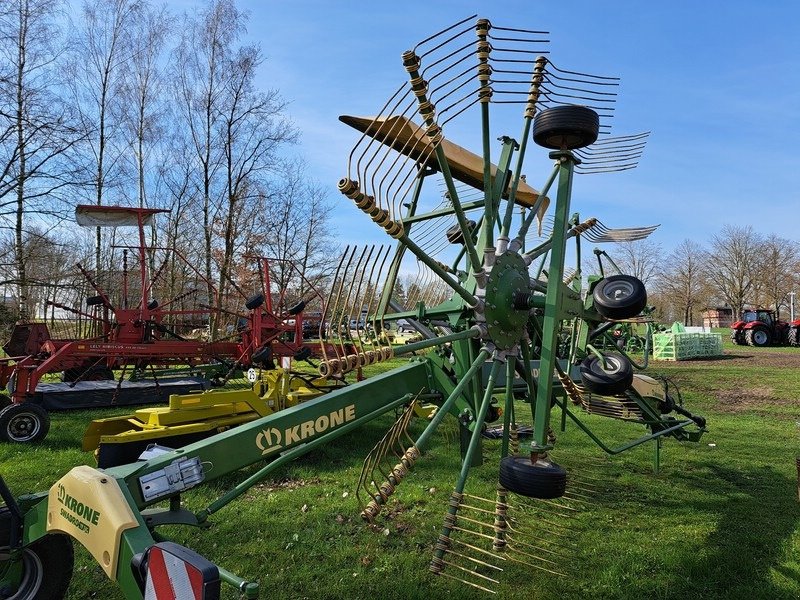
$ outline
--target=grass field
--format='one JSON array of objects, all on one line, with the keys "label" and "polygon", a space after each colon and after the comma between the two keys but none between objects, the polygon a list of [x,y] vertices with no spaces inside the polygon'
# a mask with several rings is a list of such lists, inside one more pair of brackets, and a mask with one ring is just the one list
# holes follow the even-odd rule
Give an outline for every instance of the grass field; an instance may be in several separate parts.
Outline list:
[{"label": "grass field", "polygon": [[[503,598],[663,598],[771,599],[800,597],[800,517],[795,459],[800,453],[800,350],[735,347],[725,340],[726,357],[715,360],[652,364],[650,372],[674,378],[689,409],[707,417],[709,431],[698,444],[664,442],[661,471],[654,475],[652,443],[608,459],[574,425],[559,433],[554,459],[567,467],[581,494],[564,505],[580,510],[555,509],[559,537],[547,532],[541,511],[521,521],[531,543],[560,541],[550,563],[534,563],[566,574],[558,577],[533,566],[505,563],[492,588]],[[361,523],[354,489],[364,457],[393,421],[387,415],[332,445],[303,457],[216,515],[211,531],[167,529],[164,533],[241,576],[259,580],[263,598],[482,598],[488,595],[451,579],[432,577],[426,570],[459,466],[459,445],[455,423],[449,417],[430,449],[401,485],[375,527]],[[92,461],[77,448],[86,422],[111,411],[54,413],[49,437],[37,446],[0,446],[0,470],[15,494],[44,490],[73,466]],[[84,551],[80,550],[69,598],[122,598]],[[484,466],[474,469],[466,492],[493,498],[500,442],[484,441]],[[621,443],[642,433],[637,426],[588,415],[585,420],[607,441]],[[247,474],[241,473],[216,481],[184,496],[192,510],[206,505]],[[540,510],[514,498],[519,514]],[[518,420],[530,423],[528,406],[517,406]],[[412,422],[412,435],[421,431],[422,423]],[[223,588],[226,598],[236,598],[230,589]]]}]

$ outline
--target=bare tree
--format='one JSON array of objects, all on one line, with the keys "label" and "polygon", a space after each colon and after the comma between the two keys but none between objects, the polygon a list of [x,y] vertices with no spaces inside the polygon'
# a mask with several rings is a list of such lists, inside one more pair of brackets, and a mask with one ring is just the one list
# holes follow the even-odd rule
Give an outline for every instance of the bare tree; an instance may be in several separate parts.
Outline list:
[{"label": "bare tree", "polygon": [[[92,173],[95,201],[98,206],[104,203],[107,188],[117,183],[122,163],[124,140],[120,139],[119,92],[124,71],[131,68],[130,32],[141,4],[138,0],[94,0],[83,4],[81,25],[76,28],[76,35],[73,45],[73,60],[69,75],[73,98],[80,108],[84,129],[88,134],[90,155],[87,167]],[[95,268],[99,271],[101,267],[102,237],[101,227],[96,227]]]},{"label": "bare tree", "polygon": [[[316,287],[323,287],[325,280],[332,274],[339,256],[339,250],[336,244],[330,221],[331,204],[323,187],[308,180],[303,166],[296,163],[289,167],[281,179],[282,185],[272,196],[263,198],[271,218],[267,222],[267,237],[265,243],[265,251],[269,256],[293,262],[303,278]],[[288,287],[291,274],[288,270],[279,270],[276,283],[282,288]],[[306,298],[309,292],[304,282],[299,282],[298,298]]]},{"label": "bare tree", "polygon": [[619,243],[614,245],[614,259],[624,274],[636,277],[646,285],[654,279],[662,268],[662,249],[660,245],[648,239],[636,241]]},{"label": "bare tree", "polygon": [[204,266],[209,298],[213,295],[213,236],[214,206],[219,193],[219,187],[216,183],[216,174],[222,163],[221,143],[217,121],[222,112],[223,80],[232,45],[244,29],[244,16],[235,6],[231,0],[212,0],[207,9],[194,16],[187,16],[183,25],[181,41],[173,56],[173,64],[177,74],[176,89],[178,108],[182,122],[187,127],[191,140],[198,172],[196,178],[202,201],[204,248]]},{"label": "bare tree", "polygon": [[[262,92],[255,91],[253,81],[258,67],[262,61],[260,52],[256,47],[247,46],[239,49],[227,63],[219,122],[222,130],[221,138],[224,151],[224,198],[217,210],[218,220],[222,226],[220,233],[223,245],[219,263],[219,282],[220,302],[225,295],[236,250],[236,240],[242,237],[245,216],[259,213],[251,210],[258,197],[259,183],[266,176],[275,171],[278,164],[277,152],[280,147],[296,140],[296,131],[283,116],[284,104],[276,91]],[[255,222],[254,227],[264,226],[261,222]]]},{"label": "bare tree", "polygon": [[694,311],[709,297],[709,287],[704,266],[706,255],[702,247],[691,239],[684,239],[669,256],[665,263],[665,271],[658,281],[657,287],[664,301],[672,305],[677,313],[681,315],[684,325],[694,325]]},{"label": "bare tree", "polygon": [[56,0],[14,0],[4,6],[6,10],[0,14],[0,53],[6,60],[0,61],[6,68],[0,72],[0,216],[13,216],[15,268],[20,319],[28,319],[28,252],[25,246],[25,216],[33,212],[63,218],[58,201],[58,191],[74,183],[74,170],[66,155],[81,138],[72,123],[69,107],[55,94],[56,63],[60,54],[57,23],[61,4]]},{"label": "bare tree", "polygon": [[787,306],[789,295],[794,289],[797,282],[797,266],[800,261],[800,247],[796,242],[779,237],[771,233],[762,243],[760,248],[757,275],[760,296],[766,300],[764,304],[774,307],[779,317],[781,308]]},{"label": "bare tree", "polygon": [[706,270],[711,286],[715,293],[732,307],[735,315],[740,315],[746,303],[753,299],[752,295],[758,280],[759,251],[762,241],[759,235],[749,226],[739,226],[725,225],[720,232],[712,236],[710,249],[706,259]]},{"label": "bare tree", "polygon": [[170,30],[170,21],[165,7],[155,9],[146,4],[135,5],[130,24],[130,68],[124,70],[121,76],[122,113],[129,137],[137,175],[137,200],[140,207],[148,206],[146,179],[151,168],[148,163],[148,146],[154,146],[164,133],[162,122],[165,111],[162,91],[165,78],[161,65],[161,61],[165,40]]}]

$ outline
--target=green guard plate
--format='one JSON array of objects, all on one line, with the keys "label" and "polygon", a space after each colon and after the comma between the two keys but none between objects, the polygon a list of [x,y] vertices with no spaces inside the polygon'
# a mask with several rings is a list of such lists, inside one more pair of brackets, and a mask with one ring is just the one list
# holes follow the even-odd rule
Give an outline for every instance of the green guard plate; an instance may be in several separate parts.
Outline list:
[{"label": "green guard plate", "polygon": [[528,309],[521,310],[514,308],[513,299],[515,293],[529,293],[529,276],[527,268],[522,258],[515,252],[506,252],[496,258],[496,262],[489,275],[485,299],[485,316],[490,339],[495,343],[498,348],[506,350],[512,348],[523,336],[529,313]]}]

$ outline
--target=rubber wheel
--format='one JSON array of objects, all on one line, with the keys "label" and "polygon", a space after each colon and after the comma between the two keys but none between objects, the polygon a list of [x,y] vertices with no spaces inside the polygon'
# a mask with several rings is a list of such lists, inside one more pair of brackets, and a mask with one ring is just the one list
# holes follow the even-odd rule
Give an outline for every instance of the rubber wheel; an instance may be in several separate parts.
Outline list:
[{"label": "rubber wheel", "polygon": [[[74,554],[72,542],[69,536],[62,534],[48,534],[23,549],[20,558],[23,564],[22,577],[16,588],[0,587],[0,598],[12,600],[60,600],[64,598],[70,583],[74,566]],[[7,539],[0,539],[0,554],[4,554]],[[5,512],[9,509],[3,508],[0,511]]]},{"label": "rubber wheel", "polygon": [[301,312],[305,309],[306,303],[302,300],[291,307],[287,311],[289,315],[296,315]]},{"label": "rubber wheel", "polygon": [[595,394],[611,396],[623,393],[632,386],[633,376],[633,369],[629,360],[623,355],[611,352],[604,355],[607,370],[603,368],[603,363],[597,356],[591,355],[582,362],[580,368],[582,381],[585,387]]},{"label": "rubber wheel", "polygon": [[91,296],[86,298],[86,305],[89,306],[103,305],[104,304],[104,300],[102,296],[97,295],[95,296]]},{"label": "rubber wheel", "polygon": [[8,406],[12,403],[10,396],[7,394],[0,392],[0,410]]},{"label": "rubber wheel", "polygon": [[730,338],[733,343],[739,345],[745,345],[746,343],[744,336],[744,331],[737,329],[731,331]]},{"label": "rubber wheel", "polygon": [[607,319],[619,320],[631,318],[640,314],[647,304],[647,293],[644,284],[635,277],[624,275],[613,275],[600,280],[593,289],[593,296],[595,307],[600,314]]},{"label": "rubber wheel", "polygon": [[534,121],[532,134],[534,142],[546,148],[558,150],[569,150],[581,148],[590,145],[596,141],[599,133],[599,117],[597,113],[588,107],[573,105],[566,105],[545,109],[537,114]]},{"label": "rubber wheel", "polygon": [[274,369],[273,356],[273,350],[271,346],[267,345],[253,352],[251,359],[253,364],[261,365],[268,369]]},{"label": "rubber wheel", "polygon": [[770,345],[770,335],[768,330],[764,327],[754,327],[746,332],[746,340],[748,345],[759,347],[765,347]]},{"label": "rubber wheel", "polygon": [[293,356],[294,360],[299,361],[304,361],[312,357],[312,352],[309,346],[304,346],[298,350]]},{"label": "rubber wheel", "polygon": [[796,346],[800,346],[800,327],[794,327],[789,330],[787,341],[788,345],[798,347]]},{"label": "rubber wheel", "polygon": [[28,443],[37,442],[45,438],[50,428],[50,420],[48,412],[40,406],[31,402],[26,402],[19,404],[13,404],[0,411],[0,440],[9,442]]},{"label": "rubber wheel", "polygon": [[[453,244],[464,244],[464,238],[463,233],[458,222],[446,231],[446,237],[449,242]],[[477,224],[474,220],[468,220],[467,223],[470,232],[474,232]]]},{"label": "rubber wheel", "polygon": [[265,302],[265,298],[262,293],[258,293],[248,298],[245,305],[248,310],[254,310],[261,306]]},{"label": "rubber wheel", "polygon": [[540,460],[533,464],[528,456],[506,456],[500,461],[499,481],[502,486],[513,493],[532,498],[547,499],[562,497],[566,488],[567,476],[566,471],[556,463]]}]

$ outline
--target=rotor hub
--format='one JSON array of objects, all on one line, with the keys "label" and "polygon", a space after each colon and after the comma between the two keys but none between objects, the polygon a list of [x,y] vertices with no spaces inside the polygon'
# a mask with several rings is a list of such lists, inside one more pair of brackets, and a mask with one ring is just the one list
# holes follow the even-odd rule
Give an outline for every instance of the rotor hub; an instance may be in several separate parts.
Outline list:
[{"label": "rotor hub", "polygon": [[529,314],[529,308],[516,308],[514,298],[520,294],[528,293],[530,286],[528,270],[524,260],[517,252],[508,251],[495,257],[487,280],[484,303],[484,316],[489,340],[493,342],[498,349],[507,351],[513,349],[525,335],[525,328]]}]

